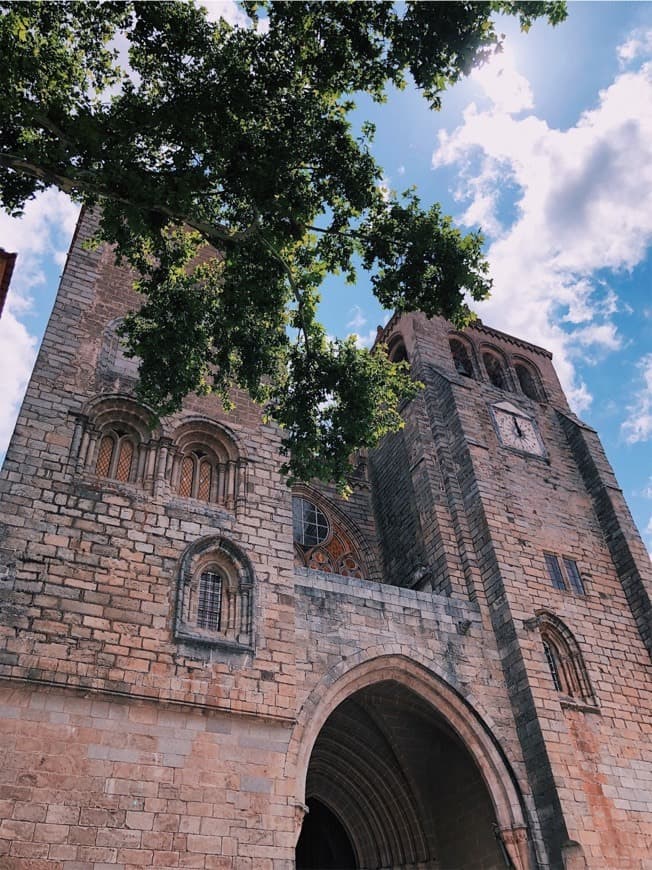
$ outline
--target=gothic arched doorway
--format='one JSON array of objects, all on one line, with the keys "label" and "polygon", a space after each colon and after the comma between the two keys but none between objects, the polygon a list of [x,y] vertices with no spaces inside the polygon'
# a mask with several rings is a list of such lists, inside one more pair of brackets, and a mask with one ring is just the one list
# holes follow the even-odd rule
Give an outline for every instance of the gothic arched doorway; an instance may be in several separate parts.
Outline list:
[{"label": "gothic arched doorway", "polygon": [[315,740],[307,771],[306,798],[309,811],[304,820],[297,847],[297,870],[371,870],[377,868],[431,868],[435,870],[504,870],[511,865],[495,833],[496,818],[492,801],[479,769],[462,741],[435,708],[413,691],[390,679],[364,687],[343,700],[329,715]]}]

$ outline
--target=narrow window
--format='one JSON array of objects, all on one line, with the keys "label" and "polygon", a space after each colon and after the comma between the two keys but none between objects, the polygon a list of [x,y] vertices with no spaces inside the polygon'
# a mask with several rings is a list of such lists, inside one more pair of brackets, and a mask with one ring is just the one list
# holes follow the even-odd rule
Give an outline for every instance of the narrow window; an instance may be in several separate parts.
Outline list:
[{"label": "narrow window", "polygon": [[192,494],[192,489],[194,469],[194,462],[192,456],[187,456],[182,460],[179,487],[179,494],[184,497],[190,497]]},{"label": "narrow window", "polygon": [[451,339],[449,343],[452,356],[456,371],[463,376],[473,378],[473,367],[466,347],[462,342],[457,339]]},{"label": "narrow window", "polygon": [[490,353],[483,353],[483,360],[487,374],[492,385],[503,390],[508,390],[508,385],[506,376],[503,365],[498,357]]},{"label": "narrow window", "polygon": [[575,561],[567,557],[563,557],[563,562],[566,572],[567,577],[570,583],[571,589],[579,595],[584,595],[586,594],[582,579]]},{"label": "narrow window", "polygon": [[108,477],[110,471],[115,445],[115,438],[111,435],[106,435],[101,439],[96,466],[96,474],[103,477]]},{"label": "narrow window", "polygon": [[554,588],[565,591],[566,587],[559,562],[558,557],[552,554],[546,553],[544,555],[547,568],[550,579]]},{"label": "narrow window", "polygon": [[560,692],[563,690],[559,670],[557,658],[553,647],[544,638],[543,643],[544,651],[555,689]]},{"label": "narrow window", "polygon": [[120,444],[119,451],[118,460],[115,473],[115,479],[119,481],[129,481],[132,463],[134,451],[134,447],[132,442],[128,440],[122,440]]},{"label": "narrow window", "polygon": [[198,485],[197,498],[206,501],[208,501],[210,497],[211,484],[212,478],[212,467],[210,461],[204,458],[199,465],[199,481]]},{"label": "narrow window", "polygon": [[534,375],[530,369],[525,365],[521,363],[516,363],[515,368],[516,372],[522,392],[528,397],[536,401],[541,401],[541,391]]},{"label": "narrow window", "polygon": [[222,588],[222,579],[220,575],[212,571],[208,571],[201,574],[200,579],[197,618],[197,626],[214,631],[220,631],[220,625]]},{"label": "narrow window", "polygon": [[542,640],[544,651],[555,689],[569,698],[592,705],[597,704],[595,699],[581,651],[575,639],[571,633],[560,621],[553,617],[549,617],[549,621],[545,622],[541,630]]}]

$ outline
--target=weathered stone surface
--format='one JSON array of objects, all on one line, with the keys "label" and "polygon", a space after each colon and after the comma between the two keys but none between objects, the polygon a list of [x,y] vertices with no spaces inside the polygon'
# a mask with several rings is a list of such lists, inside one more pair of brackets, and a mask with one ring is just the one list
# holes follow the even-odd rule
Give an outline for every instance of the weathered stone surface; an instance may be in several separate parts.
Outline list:
[{"label": "weathered stone surface", "polygon": [[[649,678],[650,565],[596,435],[572,416],[546,351],[478,325],[466,332],[475,378],[454,370],[447,322],[411,315],[389,322],[386,335],[401,334],[414,372],[427,389],[403,409],[406,427],[358,464],[351,500],[344,502],[328,487],[302,487],[346,534],[364,565],[365,580],[294,566],[291,496],[280,477],[279,434],[243,394],[228,416],[213,398],[190,397],[181,412],[152,431],[142,428],[133,401],[133,370],[116,349],[114,323],[137,303],[129,273],[113,264],[110,250],[84,251],[95,218],[84,215],[0,479],[0,866],[9,870],[172,867],[278,870],[292,867],[307,800],[319,797],[341,815],[361,865],[467,870],[500,866],[492,820],[514,867],[648,868],[652,844],[652,697]],[[237,455],[220,459],[214,502],[180,495],[178,431],[189,422],[207,431],[214,422]],[[187,554],[202,541],[218,541],[240,574],[223,593],[220,630],[199,626]],[[546,612],[561,620],[577,643],[590,683],[591,697],[568,697],[555,689],[539,630]],[[112,408],[138,443],[128,481],[97,474],[103,427],[96,408]],[[506,400],[536,422],[546,451],[540,456],[501,445],[490,407]],[[545,553],[575,560],[587,594],[554,588],[546,570]],[[536,365],[546,401],[536,402],[521,393],[514,366],[520,360]],[[481,353],[503,353],[510,391],[490,385]],[[385,789],[388,797],[361,815],[360,800]],[[344,770],[355,768],[359,781],[346,783]],[[386,819],[373,834],[369,818]]]}]

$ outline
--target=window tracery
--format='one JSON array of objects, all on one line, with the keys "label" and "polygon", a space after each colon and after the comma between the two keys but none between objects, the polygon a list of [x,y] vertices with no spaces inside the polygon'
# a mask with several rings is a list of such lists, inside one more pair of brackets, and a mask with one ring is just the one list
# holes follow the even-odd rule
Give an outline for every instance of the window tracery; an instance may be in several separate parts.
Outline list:
[{"label": "window tracery", "polygon": [[596,701],[581,652],[573,635],[562,622],[551,614],[542,614],[539,618],[541,635],[544,653],[553,684],[557,692],[577,702],[595,706]]},{"label": "window tracery", "polygon": [[71,460],[75,462],[78,472],[86,471],[105,479],[126,483],[143,483],[147,480],[151,483],[153,479],[155,459],[158,443],[150,426],[151,415],[147,410],[129,397],[118,394],[108,394],[90,401],[84,414],[78,414],[71,449]]},{"label": "window tracery", "polygon": [[340,523],[335,522],[319,507],[313,502],[301,496],[293,496],[293,524],[295,555],[295,562],[298,566],[359,579],[365,579],[364,564],[349,536]]},{"label": "window tracery", "polygon": [[100,439],[95,473],[99,476],[125,482],[130,481],[134,454],[134,443],[128,435],[118,430],[111,430]]},{"label": "window tracery", "polygon": [[209,421],[195,420],[182,424],[174,435],[174,458],[171,479],[172,490],[180,496],[223,505],[233,510],[239,497],[244,494],[244,462],[232,437],[224,429]]}]

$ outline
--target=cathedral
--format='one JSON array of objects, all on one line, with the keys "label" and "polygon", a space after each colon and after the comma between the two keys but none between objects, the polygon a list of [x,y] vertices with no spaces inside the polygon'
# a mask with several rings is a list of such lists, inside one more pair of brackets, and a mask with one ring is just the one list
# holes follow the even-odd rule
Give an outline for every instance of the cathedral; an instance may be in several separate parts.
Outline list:
[{"label": "cathedral", "polygon": [[86,249],[96,218],[84,212],[72,243],[56,302],[0,477],[0,869],[5,870],[134,870],[145,867],[243,870],[652,870],[652,580],[649,559],[596,433],[571,412],[546,350],[481,324],[459,332],[444,320],[413,313],[390,319],[381,336],[393,360],[405,359],[425,388],[401,409],[406,426],[354,461],[347,500],[326,485],[305,483],[289,491],[281,475],[280,435],[243,392],[229,414],[214,397],[190,396],[181,411],[151,428],[151,413],[136,400],[137,362],[124,356],[117,330],[126,312],[139,305],[128,269],[116,266],[110,248]]}]

